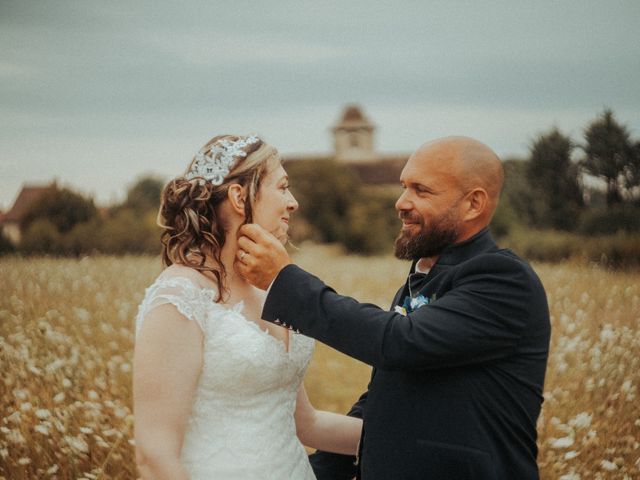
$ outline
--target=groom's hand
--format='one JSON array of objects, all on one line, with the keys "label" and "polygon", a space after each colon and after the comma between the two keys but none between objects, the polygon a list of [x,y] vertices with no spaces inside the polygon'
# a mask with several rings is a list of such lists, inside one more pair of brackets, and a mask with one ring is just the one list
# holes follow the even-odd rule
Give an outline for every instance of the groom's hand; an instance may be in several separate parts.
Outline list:
[{"label": "groom's hand", "polygon": [[256,224],[245,224],[238,231],[238,249],[236,253],[235,270],[251,284],[263,290],[268,288],[282,268],[292,263],[289,256],[281,242],[272,234]]}]

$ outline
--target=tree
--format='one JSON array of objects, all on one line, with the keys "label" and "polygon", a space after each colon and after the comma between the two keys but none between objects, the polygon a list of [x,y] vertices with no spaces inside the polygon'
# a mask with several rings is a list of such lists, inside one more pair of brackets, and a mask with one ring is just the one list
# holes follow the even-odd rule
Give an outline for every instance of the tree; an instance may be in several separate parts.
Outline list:
[{"label": "tree", "polygon": [[575,227],[579,213],[583,206],[582,195],[578,179],[579,167],[571,161],[571,156],[574,146],[570,138],[562,134],[559,129],[555,128],[548,133],[539,136],[534,142],[531,148],[531,155],[527,170],[528,181],[538,200],[535,214],[535,221],[538,226],[569,230]]},{"label": "tree", "polygon": [[637,149],[633,146],[627,127],[617,122],[610,109],[606,109],[603,113],[590,124],[585,130],[586,145],[584,146],[585,156],[583,164],[587,172],[604,180],[607,186],[607,207],[623,202],[625,196],[632,189],[640,184],[640,179],[637,173]]},{"label": "tree", "polygon": [[349,210],[357,200],[359,195],[360,182],[350,168],[335,161],[323,160],[296,161],[287,163],[285,167],[291,179],[292,191],[300,205],[300,215],[304,217],[314,231],[312,236],[317,240],[324,242],[344,242],[349,224]]},{"label": "tree", "polygon": [[92,199],[83,196],[66,188],[61,189],[57,187],[45,193],[40,197],[31,205],[26,213],[21,225],[23,231],[27,230],[32,223],[39,219],[47,219],[56,229],[58,233],[63,234],[69,231],[77,224],[88,221],[96,216],[97,211]]},{"label": "tree", "polygon": [[542,200],[532,192],[529,180],[529,160],[512,158],[504,161],[503,165],[505,176],[501,197],[491,225],[493,233],[498,236],[505,235],[515,226],[526,226],[536,223],[536,213],[541,210],[540,204]]},{"label": "tree", "polygon": [[156,177],[148,176],[137,180],[128,190],[126,199],[122,207],[132,209],[139,213],[158,210],[160,203],[160,198],[164,185],[164,181]]}]

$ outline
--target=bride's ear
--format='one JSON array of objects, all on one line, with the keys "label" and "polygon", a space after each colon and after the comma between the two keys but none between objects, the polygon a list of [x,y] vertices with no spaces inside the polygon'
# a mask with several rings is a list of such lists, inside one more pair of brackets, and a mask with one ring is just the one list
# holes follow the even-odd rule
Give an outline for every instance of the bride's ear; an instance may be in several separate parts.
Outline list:
[{"label": "bride's ear", "polygon": [[228,189],[227,195],[229,200],[229,203],[234,212],[238,213],[239,215],[244,216],[245,214],[246,190],[244,187],[238,184],[231,184]]}]

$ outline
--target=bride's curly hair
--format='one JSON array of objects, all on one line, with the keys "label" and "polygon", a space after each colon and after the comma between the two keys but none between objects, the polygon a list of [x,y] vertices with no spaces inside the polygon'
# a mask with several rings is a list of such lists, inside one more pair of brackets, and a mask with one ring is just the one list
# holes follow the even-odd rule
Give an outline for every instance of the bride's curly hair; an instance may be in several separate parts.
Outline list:
[{"label": "bride's curly hair", "polygon": [[[211,182],[199,177],[189,180],[185,176],[195,162],[195,156],[183,176],[171,180],[165,187],[162,193],[157,222],[161,228],[162,258],[164,265],[181,264],[212,275],[218,286],[218,301],[221,299],[226,273],[220,257],[222,248],[226,241],[225,218],[220,218],[219,206],[227,197],[230,184],[238,184],[246,188],[248,200],[245,204],[245,223],[252,222],[252,211],[257,198],[263,177],[281,164],[281,157],[276,149],[259,138],[258,141],[245,146],[242,150],[246,153],[246,157],[236,156],[234,166],[221,185],[216,186]],[[237,141],[246,137],[230,135],[221,135],[213,138],[203,147],[202,152],[206,153],[220,141]]]}]

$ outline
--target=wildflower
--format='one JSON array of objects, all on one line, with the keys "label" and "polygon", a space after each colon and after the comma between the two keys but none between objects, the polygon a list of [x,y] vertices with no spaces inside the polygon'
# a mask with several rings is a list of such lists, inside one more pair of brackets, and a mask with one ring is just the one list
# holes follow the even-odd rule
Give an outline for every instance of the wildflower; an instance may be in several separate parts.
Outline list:
[{"label": "wildflower", "polygon": [[72,450],[78,453],[88,453],[89,449],[88,445],[85,440],[79,437],[65,436],[64,438],[66,442]]},{"label": "wildflower", "polygon": [[13,394],[17,399],[22,400],[26,400],[27,397],[29,392],[27,390],[23,389],[15,389],[14,391],[13,389]]},{"label": "wildflower", "polygon": [[566,452],[564,456],[565,460],[569,460],[574,458],[578,456],[581,453],[573,450],[572,451]]},{"label": "wildflower", "polygon": [[603,470],[612,471],[617,470],[618,466],[617,468],[616,464],[608,460],[602,460],[602,462],[600,464],[601,468],[605,469]]},{"label": "wildflower", "polygon": [[559,480],[581,480],[581,476],[578,473],[572,472],[571,473],[565,474],[560,477],[559,476]]},{"label": "wildflower", "polygon": [[564,437],[557,439],[551,439],[551,447],[554,448],[558,449],[563,448],[567,448],[573,445],[574,443],[574,439],[570,437],[566,436],[568,437]]},{"label": "wildflower", "polygon": [[49,428],[47,425],[40,423],[41,424],[37,424],[34,428],[35,431],[42,434],[43,435],[48,436],[50,432]]},{"label": "wildflower", "polygon": [[60,467],[56,464],[55,464],[49,468],[46,472],[48,475],[52,475],[58,472],[59,468]]},{"label": "wildflower", "polygon": [[80,308],[74,308],[74,314],[79,321],[83,322],[87,322],[90,318],[90,314],[86,309]]},{"label": "wildflower", "polygon": [[51,415],[50,411],[46,409],[37,409],[35,413],[37,418],[41,419],[45,419],[50,417]]},{"label": "wildflower", "polygon": [[586,428],[591,425],[592,415],[585,412],[582,412],[578,414],[573,418],[568,423],[576,428]]},{"label": "wildflower", "polygon": [[565,474],[560,477],[559,476],[559,480],[581,480],[581,476],[578,473],[572,472],[571,473]]},{"label": "wildflower", "polygon": [[19,411],[14,411],[12,414],[7,417],[7,421],[11,422],[12,423],[20,424],[21,422],[21,416]]},{"label": "wildflower", "polygon": [[30,459],[26,457],[21,457],[23,458],[18,459],[17,463],[23,466],[28,465],[32,462],[31,461]]},{"label": "wildflower", "polygon": [[56,403],[61,403],[65,398],[65,394],[62,392],[60,392],[53,397],[53,402]]},{"label": "wildflower", "polygon": [[6,435],[6,441],[7,439],[10,443],[19,444],[24,444],[26,441],[24,437],[21,433],[20,431],[14,430],[10,430]]}]

